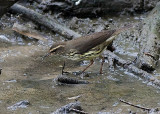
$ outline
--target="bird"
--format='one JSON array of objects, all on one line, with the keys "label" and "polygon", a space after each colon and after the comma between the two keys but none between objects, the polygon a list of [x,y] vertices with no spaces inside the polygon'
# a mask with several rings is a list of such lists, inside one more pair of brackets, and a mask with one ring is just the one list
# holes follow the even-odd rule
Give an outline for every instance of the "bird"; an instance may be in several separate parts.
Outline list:
[{"label": "bird", "polygon": [[105,61],[103,56],[101,54],[108,45],[110,45],[117,36],[118,35],[123,31],[124,31],[130,28],[132,26],[124,26],[119,29],[105,30],[88,35],[77,38],[72,40],[66,41],[62,41],[55,43],[50,47],[49,52],[46,56],[53,55],[53,54],[55,55],[57,54],[71,60],[77,61],[88,60],[90,61],[90,64],[83,70],[81,71],[84,72],[94,63],[94,59],[98,57],[99,57],[103,60],[102,61],[99,73],[102,74],[102,68]]}]

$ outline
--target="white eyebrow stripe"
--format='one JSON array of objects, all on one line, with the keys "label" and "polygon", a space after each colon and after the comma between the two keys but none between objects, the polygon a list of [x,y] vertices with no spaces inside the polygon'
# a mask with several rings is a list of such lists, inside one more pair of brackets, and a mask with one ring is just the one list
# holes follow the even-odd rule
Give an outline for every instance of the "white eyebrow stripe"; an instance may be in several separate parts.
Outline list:
[{"label": "white eyebrow stripe", "polygon": [[58,45],[58,46],[50,50],[50,52],[51,52],[61,47],[64,47],[64,45]]}]

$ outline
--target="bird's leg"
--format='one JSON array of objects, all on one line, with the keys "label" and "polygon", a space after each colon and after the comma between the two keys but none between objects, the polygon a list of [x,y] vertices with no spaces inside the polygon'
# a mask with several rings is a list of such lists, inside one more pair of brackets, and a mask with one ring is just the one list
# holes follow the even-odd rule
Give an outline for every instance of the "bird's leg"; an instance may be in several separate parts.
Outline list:
[{"label": "bird's leg", "polygon": [[86,70],[94,63],[93,58],[91,61],[90,59],[90,63],[82,72],[82,73],[86,71],[84,70]]},{"label": "bird's leg", "polygon": [[64,71],[65,67],[65,60],[62,68],[62,75],[65,73],[69,73]]},{"label": "bird's leg", "polygon": [[106,59],[102,56],[99,57],[103,60],[102,61],[100,69],[100,74],[102,74],[102,70],[105,60]]},{"label": "bird's leg", "polygon": [[64,74],[65,62],[65,60],[62,68],[62,76]]},{"label": "bird's leg", "polygon": [[111,51],[111,52],[115,51],[115,47],[113,45],[113,40],[112,43],[107,46],[107,50]]}]

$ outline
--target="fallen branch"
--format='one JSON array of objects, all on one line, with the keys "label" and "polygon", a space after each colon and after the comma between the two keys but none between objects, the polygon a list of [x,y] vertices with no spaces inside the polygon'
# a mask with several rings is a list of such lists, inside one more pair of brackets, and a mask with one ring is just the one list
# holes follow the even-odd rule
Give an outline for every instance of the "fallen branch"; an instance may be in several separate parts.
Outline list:
[{"label": "fallen branch", "polygon": [[45,36],[43,36],[39,33],[38,32],[38,31],[31,29],[25,26],[21,25],[17,23],[14,23],[13,28],[12,26],[12,30],[13,30],[19,33],[20,34],[30,37],[40,40],[44,41],[48,41],[43,37]]},{"label": "fallen branch", "polygon": [[150,74],[143,70],[138,68],[132,64],[127,64],[127,61],[122,59],[113,53],[107,50],[106,56],[108,57],[106,58],[111,57],[112,57],[115,62],[119,65],[125,68],[126,69],[128,69],[128,71],[133,73],[133,74],[137,75],[143,79],[144,79],[159,87],[160,87],[160,81],[155,77],[151,74]]},{"label": "fallen branch", "polygon": [[120,101],[128,105],[141,109],[146,111],[147,109],[148,112],[152,110],[149,108],[144,107],[136,105],[133,104],[128,102],[121,99],[119,99]]},{"label": "fallen branch", "polygon": [[33,10],[30,9],[18,4],[14,4],[11,8],[11,10],[17,13],[23,14],[24,15],[28,18],[39,24],[44,26],[56,32],[57,33],[58,33],[66,38],[70,39],[78,37],[82,36],[81,35],[77,33],[72,30],[71,30],[65,26],[62,25],[57,22],[56,21],[56,20],[50,18],[45,16],[46,15],[42,15],[38,13]]}]

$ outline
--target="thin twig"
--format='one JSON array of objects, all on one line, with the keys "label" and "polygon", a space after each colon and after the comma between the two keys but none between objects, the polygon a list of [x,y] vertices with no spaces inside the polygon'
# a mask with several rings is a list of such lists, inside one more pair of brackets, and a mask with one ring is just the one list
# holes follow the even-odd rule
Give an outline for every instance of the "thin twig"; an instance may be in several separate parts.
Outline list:
[{"label": "thin twig", "polygon": [[120,101],[131,106],[141,109],[146,110],[147,110],[148,112],[152,109],[144,107],[136,105],[133,104],[121,99],[119,99]]},{"label": "thin twig", "polygon": [[64,73],[65,66],[65,60],[62,68],[62,76],[65,72]]},{"label": "thin twig", "polygon": [[77,113],[84,114],[88,114],[88,112],[85,112],[77,109],[71,108],[70,107],[70,111],[73,111]]},{"label": "thin twig", "polygon": [[1,67],[0,70],[0,76],[2,72],[2,71]]}]

